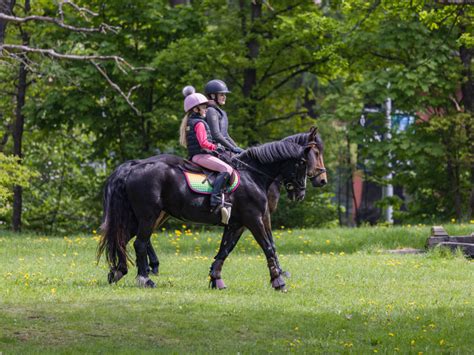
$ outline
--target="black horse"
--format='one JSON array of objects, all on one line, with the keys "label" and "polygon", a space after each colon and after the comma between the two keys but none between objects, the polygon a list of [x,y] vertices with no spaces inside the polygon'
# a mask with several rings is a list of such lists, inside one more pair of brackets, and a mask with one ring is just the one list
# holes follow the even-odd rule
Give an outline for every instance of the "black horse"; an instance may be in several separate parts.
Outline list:
[{"label": "black horse", "polygon": [[[181,168],[185,161],[179,157],[165,154],[146,159],[126,162],[117,168],[107,181],[104,196],[104,221],[101,227],[102,235],[99,245],[98,257],[104,252],[111,267],[109,282],[117,282],[128,272],[126,246],[129,240],[136,236],[134,245],[138,270],[137,280],[140,285],[146,287],[155,287],[153,281],[149,279],[147,269],[147,248],[150,244],[150,236],[154,228],[159,226],[168,214],[179,219],[200,223],[220,225],[220,216],[210,213],[209,197],[193,193],[186,185],[184,175]],[[279,141],[251,148],[237,156],[241,168],[240,172],[241,186],[228,197],[233,206],[231,219],[225,229],[221,246],[235,233],[246,228],[250,230],[266,255],[273,287],[280,290],[285,286],[276,254],[264,223],[264,219],[268,208],[267,191],[272,182],[278,179],[282,180],[291,199],[304,199],[308,169],[316,165],[316,157],[310,144],[306,147],[290,141]],[[216,273],[220,273],[223,264],[217,265],[215,261],[211,268],[211,282],[219,287],[220,277],[215,277]]]},{"label": "black horse", "polygon": [[[292,142],[306,148],[311,148],[314,160],[308,168],[308,177],[314,187],[324,187],[327,183],[327,176],[323,158],[324,144],[316,128],[312,127],[309,132],[297,134],[284,138],[283,141]],[[268,208],[264,217],[264,223],[271,244],[276,253],[276,249],[271,232],[271,215],[277,208],[280,195],[281,181],[277,178],[269,187],[267,191]],[[228,256],[237,243],[244,231],[244,227],[238,231],[232,234],[233,239],[222,244],[218,254],[216,255],[216,259],[223,255]],[[212,286],[221,288],[225,286],[221,278],[220,270],[225,258],[221,258],[211,270],[210,274]],[[149,266],[148,271],[157,276],[159,268],[159,260],[150,241],[147,247],[147,252],[149,259]],[[238,164],[238,157],[234,157],[233,165]],[[163,222],[170,216],[164,215]]]}]

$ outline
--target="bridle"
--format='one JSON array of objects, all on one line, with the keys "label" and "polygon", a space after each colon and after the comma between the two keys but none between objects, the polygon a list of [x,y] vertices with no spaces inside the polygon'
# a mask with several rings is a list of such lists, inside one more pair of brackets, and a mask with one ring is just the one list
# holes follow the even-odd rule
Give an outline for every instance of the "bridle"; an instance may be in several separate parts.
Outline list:
[{"label": "bridle", "polygon": [[[282,181],[276,178],[269,175],[263,171],[252,166],[246,163],[234,156],[230,160],[235,161],[244,166],[248,169],[260,174],[268,178],[273,182],[276,181],[280,184],[282,183],[288,191],[292,191],[296,187],[301,190],[306,189],[306,179],[304,179],[304,183],[300,183],[296,173],[292,173],[289,177],[284,177]],[[296,167],[299,167],[300,162],[296,162]],[[306,169],[307,171],[307,166]]]},{"label": "bridle", "polygon": [[[317,171],[316,172],[312,174],[307,174],[307,176],[309,179],[313,179],[318,177],[324,173],[328,172],[327,171],[326,168],[316,167],[313,169]],[[320,151],[320,150],[317,145],[317,143],[316,141],[312,141],[308,143],[305,148],[311,147],[309,148],[313,149],[317,149],[319,153]]]}]

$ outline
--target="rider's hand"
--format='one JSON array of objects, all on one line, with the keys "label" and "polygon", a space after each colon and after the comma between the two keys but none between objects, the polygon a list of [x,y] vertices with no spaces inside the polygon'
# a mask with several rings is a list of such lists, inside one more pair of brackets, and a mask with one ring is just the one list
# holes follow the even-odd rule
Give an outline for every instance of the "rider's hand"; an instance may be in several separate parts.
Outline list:
[{"label": "rider's hand", "polygon": [[226,151],[225,150],[224,146],[219,143],[217,143],[216,150],[215,150],[218,154],[222,154]]},{"label": "rider's hand", "polygon": [[238,147],[233,147],[232,150],[233,153],[239,154],[239,153],[243,152],[243,149]]}]

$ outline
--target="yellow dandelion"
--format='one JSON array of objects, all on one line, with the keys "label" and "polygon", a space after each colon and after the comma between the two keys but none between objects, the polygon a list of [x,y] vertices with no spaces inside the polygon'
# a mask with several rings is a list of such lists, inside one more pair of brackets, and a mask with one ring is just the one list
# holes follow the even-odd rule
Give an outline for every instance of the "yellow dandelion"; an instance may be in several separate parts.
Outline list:
[{"label": "yellow dandelion", "polygon": [[446,343],[444,339],[441,339],[439,342],[440,346],[446,345],[444,344]]},{"label": "yellow dandelion", "polygon": [[327,245],[328,243],[328,246],[331,242],[329,239],[325,241]]},{"label": "yellow dandelion", "polygon": [[395,335],[395,334],[390,332],[388,335],[391,337],[394,337]]},{"label": "yellow dandelion", "polygon": [[410,344],[413,346],[417,343],[416,342],[415,340],[411,340]]},{"label": "yellow dandelion", "polygon": [[51,290],[51,294],[54,295],[55,295],[57,290],[55,289],[57,288],[52,288]]}]

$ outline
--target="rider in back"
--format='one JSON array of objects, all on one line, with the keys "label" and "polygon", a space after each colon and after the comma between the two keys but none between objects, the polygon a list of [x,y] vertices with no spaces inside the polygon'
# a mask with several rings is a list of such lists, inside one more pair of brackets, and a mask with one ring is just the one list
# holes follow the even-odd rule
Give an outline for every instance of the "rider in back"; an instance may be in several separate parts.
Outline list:
[{"label": "rider in back", "polygon": [[208,109],[206,116],[206,120],[209,126],[212,137],[214,141],[223,145],[228,150],[234,153],[238,153],[242,152],[242,149],[238,147],[232,138],[228,135],[228,118],[226,113],[222,107],[226,102],[226,94],[230,93],[226,84],[221,80],[215,79],[208,82],[205,87],[205,94],[209,100]]},{"label": "rider in back", "polygon": [[221,155],[224,151],[223,146],[213,140],[211,135],[209,126],[205,120],[208,101],[204,95],[195,92],[195,90],[192,86],[188,86],[183,89],[184,101],[184,110],[186,113],[181,123],[180,130],[180,144],[187,148],[190,161],[195,163],[210,170],[219,172],[215,180],[210,200],[211,212],[221,212],[222,222],[226,225],[230,217],[230,206],[226,203],[227,206],[223,207],[222,193],[226,185],[233,173],[233,168],[222,160],[211,154],[211,152],[216,152]]}]

